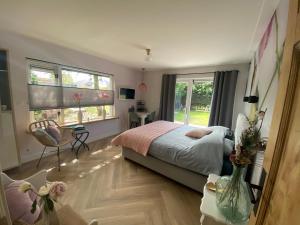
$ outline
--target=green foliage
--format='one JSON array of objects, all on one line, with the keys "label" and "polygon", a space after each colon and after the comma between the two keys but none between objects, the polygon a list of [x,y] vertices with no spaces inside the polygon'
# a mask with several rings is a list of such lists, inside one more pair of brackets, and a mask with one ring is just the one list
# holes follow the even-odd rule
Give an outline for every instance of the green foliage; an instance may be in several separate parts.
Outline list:
[{"label": "green foliage", "polygon": [[54,204],[52,200],[50,199],[49,195],[46,195],[41,197],[44,203],[44,211],[48,214],[49,212],[54,210]]},{"label": "green foliage", "polygon": [[[213,92],[213,82],[211,81],[203,81],[199,82],[195,82],[192,88],[192,92],[191,107],[194,109],[201,107],[199,108],[206,108],[210,106]],[[176,97],[176,108],[180,110],[182,106],[185,106],[187,91],[187,83],[181,82],[177,82],[175,91]]]},{"label": "green foliage", "polygon": [[193,93],[200,95],[209,96],[211,96],[213,92],[213,85],[211,81],[205,81],[201,82],[196,82],[193,86]]},{"label": "green foliage", "polygon": [[62,71],[62,83],[65,85],[72,87],[72,86],[76,86],[74,83],[73,77],[68,73],[64,71]]},{"label": "green foliage", "polygon": [[32,205],[31,213],[34,214],[36,210],[37,202],[37,200],[35,199]]},{"label": "green foliage", "polygon": [[201,82],[198,82],[193,85],[192,94],[192,100],[191,105],[192,107],[200,105],[200,106],[205,107],[209,107],[211,103],[211,100],[213,92],[213,83],[210,81],[205,81]]},{"label": "green foliage", "polygon": [[185,92],[185,96],[186,96],[187,86],[187,84],[182,82],[177,82],[176,85],[176,91],[175,89],[176,96],[183,95]]},{"label": "green foliage", "polygon": [[37,84],[38,83],[38,79],[36,74],[32,73],[31,74],[31,83],[33,84]]},{"label": "green foliage", "polygon": [[253,126],[244,131],[241,136],[241,143],[244,149],[250,152],[251,151],[256,148],[258,143],[259,143],[260,139],[260,131],[254,126]]}]

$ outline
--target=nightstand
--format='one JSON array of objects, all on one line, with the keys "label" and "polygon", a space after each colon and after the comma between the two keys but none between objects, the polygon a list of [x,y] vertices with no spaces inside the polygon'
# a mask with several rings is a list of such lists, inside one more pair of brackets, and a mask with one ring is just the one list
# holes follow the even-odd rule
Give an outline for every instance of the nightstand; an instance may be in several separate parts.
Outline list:
[{"label": "nightstand", "polygon": [[[203,192],[203,196],[200,207],[201,216],[200,220],[200,224],[203,225],[209,225],[206,223],[207,219],[209,220],[213,220],[214,222],[208,224],[213,225],[225,225],[230,224],[217,208],[216,201],[216,196],[215,192],[208,190],[205,184]],[[213,182],[215,183],[220,176],[213,174],[209,174],[207,182]],[[234,224],[237,225],[247,225],[247,221],[246,223],[240,224]]]}]

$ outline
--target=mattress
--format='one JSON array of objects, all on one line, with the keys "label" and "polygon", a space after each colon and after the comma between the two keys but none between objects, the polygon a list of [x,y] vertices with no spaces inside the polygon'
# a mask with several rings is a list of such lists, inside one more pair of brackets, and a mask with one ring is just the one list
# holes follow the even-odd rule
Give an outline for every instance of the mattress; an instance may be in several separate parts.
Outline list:
[{"label": "mattress", "polygon": [[161,136],[154,140],[151,144],[149,149],[148,154],[155,158],[169,163],[177,166],[206,176],[212,173],[219,175],[221,174],[223,163],[223,158],[225,145],[224,142],[225,136],[228,129],[224,127],[218,126],[211,127],[213,131],[212,133],[203,137],[199,139],[196,139],[185,136],[185,133],[195,128],[196,127],[188,126],[184,125]]}]

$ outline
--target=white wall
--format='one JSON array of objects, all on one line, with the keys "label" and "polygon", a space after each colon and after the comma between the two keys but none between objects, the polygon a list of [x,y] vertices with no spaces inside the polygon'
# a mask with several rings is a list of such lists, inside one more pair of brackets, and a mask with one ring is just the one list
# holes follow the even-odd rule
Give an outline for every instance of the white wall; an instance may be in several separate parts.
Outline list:
[{"label": "white wall", "polygon": [[202,73],[206,72],[217,71],[238,70],[239,72],[236,89],[235,100],[234,105],[232,125],[232,129],[236,128],[235,127],[236,119],[238,112],[244,112],[244,106],[243,99],[249,72],[249,65],[247,62],[246,64],[226,65],[215,66],[199,67],[160,71],[146,72],[144,80],[148,87],[148,91],[142,95],[146,103],[146,105],[149,110],[158,112],[159,111],[161,84],[162,75],[166,73],[167,74],[175,74],[198,73]]},{"label": "white wall", "polygon": [[[41,152],[41,146],[31,135],[26,132],[29,124],[29,118],[27,90],[26,57],[34,58],[51,62],[93,70],[113,74],[114,76],[116,87],[122,86],[136,88],[141,81],[141,74],[140,72],[93,56],[38,40],[6,32],[1,32],[0,39],[0,48],[9,50],[10,78],[11,82],[13,106],[15,111],[16,133],[18,145],[22,162],[28,161],[38,157]],[[117,120],[113,120],[98,122],[86,125],[91,134],[89,141],[92,141],[118,133],[126,128],[127,124],[127,110],[130,105],[135,104],[134,100],[122,101],[118,101],[118,95],[116,92],[115,99],[115,109],[116,115],[120,118]],[[137,89],[137,99],[140,97]]]},{"label": "white wall", "polygon": [[[271,81],[275,70],[276,62],[276,57],[275,53],[276,47],[276,36],[275,21],[270,34],[269,40],[263,55],[260,62],[258,58],[257,53],[255,55],[257,64],[256,77],[254,80],[254,87],[252,91],[251,95],[255,95],[258,94],[259,98],[258,108],[260,108],[263,110],[267,109],[267,110],[261,132],[263,137],[268,137],[269,131],[271,124],[275,102],[277,94],[278,86],[278,73],[272,83]],[[289,3],[288,0],[281,0],[277,8],[278,26],[278,35],[279,51],[282,52],[284,40],[285,40],[287,23],[288,17],[288,7]],[[245,104],[245,112],[248,114],[250,111],[250,104]],[[249,79],[248,82],[247,94],[250,95],[250,87],[251,79]],[[252,62],[249,77],[251,77],[253,73],[253,59]],[[266,93],[268,87],[271,83],[270,89],[268,93]],[[255,46],[255,51],[258,52],[258,46]],[[264,96],[266,96],[265,102],[262,103]],[[274,12],[268,17],[270,22],[271,17]]]}]

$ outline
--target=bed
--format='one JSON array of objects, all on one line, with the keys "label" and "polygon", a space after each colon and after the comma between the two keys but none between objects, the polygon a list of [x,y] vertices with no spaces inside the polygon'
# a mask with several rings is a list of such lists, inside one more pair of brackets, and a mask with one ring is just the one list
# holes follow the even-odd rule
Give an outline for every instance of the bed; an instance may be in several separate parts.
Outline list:
[{"label": "bed", "polygon": [[211,127],[212,133],[199,139],[191,138],[184,135],[188,132],[196,128],[195,127],[175,124],[167,121],[157,121],[153,123],[126,131],[115,138],[111,143],[122,146],[122,156],[126,159],[133,161],[195,190],[202,192],[207,179],[208,174],[213,173],[220,175],[224,172],[224,165],[228,164],[224,153],[232,150],[234,143],[225,138],[228,128],[219,126]]}]

